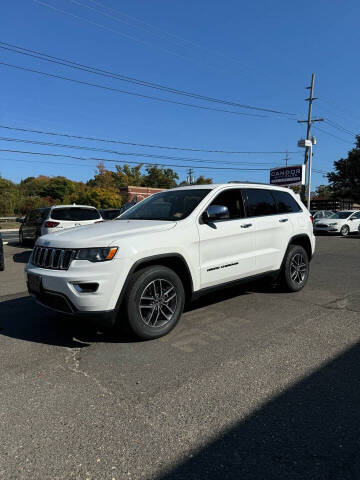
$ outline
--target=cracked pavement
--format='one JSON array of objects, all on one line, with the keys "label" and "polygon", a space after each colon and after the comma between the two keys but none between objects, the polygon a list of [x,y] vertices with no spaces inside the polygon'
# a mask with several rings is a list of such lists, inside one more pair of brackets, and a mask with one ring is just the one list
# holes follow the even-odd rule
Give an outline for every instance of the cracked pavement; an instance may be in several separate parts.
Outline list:
[{"label": "cracked pavement", "polygon": [[296,294],[286,294],[254,286],[223,291],[201,299],[186,312],[177,328],[163,339],[141,343],[125,332],[102,334],[42,308],[27,296],[22,272],[28,252],[14,245],[5,246],[6,270],[0,273],[0,479],[197,479],[359,479],[360,414],[358,407],[360,399],[359,341],[360,335],[360,238],[319,237],[317,241],[317,252],[311,264],[310,281],[304,290]]}]

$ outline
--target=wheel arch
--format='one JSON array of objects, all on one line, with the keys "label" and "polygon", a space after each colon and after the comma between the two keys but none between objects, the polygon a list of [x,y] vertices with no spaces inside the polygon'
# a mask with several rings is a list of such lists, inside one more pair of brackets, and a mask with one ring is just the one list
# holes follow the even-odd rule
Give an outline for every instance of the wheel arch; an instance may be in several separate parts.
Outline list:
[{"label": "wheel arch", "polygon": [[[296,235],[291,238],[288,244],[287,251],[290,245],[298,245],[303,247],[307,253],[309,261],[312,259],[312,247],[310,239],[308,235],[306,234],[298,234],[300,235]],[[286,256],[286,254],[285,253],[284,260]]]},{"label": "wheel arch", "polygon": [[131,276],[136,272],[143,268],[154,265],[160,265],[165,266],[173,270],[181,279],[184,287],[185,295],[185,301],[189,302],[192,297],[194,289],[193,284],[193,279],[188,265],[184,257],[178,253],[167,253],[147,257],[140,259],[133,264],[126,278],[117,303],[116,309],[119,310],[122,304],[125,293],[128,287]]}]

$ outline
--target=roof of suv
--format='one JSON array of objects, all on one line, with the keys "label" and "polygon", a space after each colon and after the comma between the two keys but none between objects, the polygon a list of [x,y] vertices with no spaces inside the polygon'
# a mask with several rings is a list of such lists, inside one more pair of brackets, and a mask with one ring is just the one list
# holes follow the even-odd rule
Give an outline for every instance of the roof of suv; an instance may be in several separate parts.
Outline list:
[{"label": "roof of suv", "polygon": [[92,206],[86,205],[70,204],[72,205],[55,205],[49,208],[55,209],[58,208],[82,208],[95,209],[97,208]]},{"label": "roof of suv", "polygon": [[267,184],[263,183],[249,182],[243,181],[245,182],[233,182],[217,184],[190,185],[185,186],[177,187],[171,190],[180,189],[215,189],[221,187],[242,187],[242,188],[251,186],[252,187],[257,187],[273,189],[278,189],[286,191],[290,189],[276,185]]}]

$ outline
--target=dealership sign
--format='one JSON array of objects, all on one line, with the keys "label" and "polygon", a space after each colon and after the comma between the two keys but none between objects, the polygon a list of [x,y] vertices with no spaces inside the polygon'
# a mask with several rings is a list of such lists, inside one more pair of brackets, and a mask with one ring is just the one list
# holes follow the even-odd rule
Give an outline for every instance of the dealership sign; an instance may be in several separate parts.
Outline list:
[{"label": "dealership sign", "polygon": [[282,167],[274,168],[270,170],[270,184],[282,185],[305,184],[305,165],[296,165],[294,166]]}]

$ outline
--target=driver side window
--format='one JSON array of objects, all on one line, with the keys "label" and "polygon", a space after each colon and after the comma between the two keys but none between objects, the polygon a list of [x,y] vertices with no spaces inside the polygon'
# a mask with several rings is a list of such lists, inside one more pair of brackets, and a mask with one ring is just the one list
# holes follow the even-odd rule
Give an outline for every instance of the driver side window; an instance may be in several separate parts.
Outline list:
[{"label": "driver side window", "polygon": [[227,206],[229,213],[229,220],[235,219],[244,218],[245,214],[241,190],[239,189],[229,189],[222,192],[212,201],[210,205],[214,205]]}]

